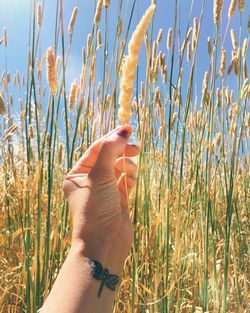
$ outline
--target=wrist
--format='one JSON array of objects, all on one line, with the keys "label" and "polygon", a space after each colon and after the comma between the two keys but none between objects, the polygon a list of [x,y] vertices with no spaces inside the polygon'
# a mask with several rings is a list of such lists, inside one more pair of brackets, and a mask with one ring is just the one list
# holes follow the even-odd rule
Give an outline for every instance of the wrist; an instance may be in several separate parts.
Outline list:
[{"label": "wrist", "polygon": [[110,235],[101,237],[102,238],[95,239],[94,236],[88,240],[86,238],[85,240],[74,238],[72,241],[71,252],[80,256],[84,259],[95,260],[101,263],[103,267],[108,269],[110,273],[120,275],[123,269],[125,261],[129,253],[130,247],[126,246],[123,241],[120,237],[114,234],[108,234]]}]

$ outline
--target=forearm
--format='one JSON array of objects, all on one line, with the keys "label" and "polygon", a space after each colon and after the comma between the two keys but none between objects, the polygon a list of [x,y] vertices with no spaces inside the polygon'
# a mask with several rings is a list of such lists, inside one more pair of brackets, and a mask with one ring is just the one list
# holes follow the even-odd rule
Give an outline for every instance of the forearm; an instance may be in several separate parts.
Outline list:
[{"label": "forearm", "polygon": [[[56,313],[60,311],[60,313],[100,313],[98,312],[106,313],[110,313],[112,309],[112,305],[115,297],[115,292],[110,290],[104,286],[104,287],[99,298],[98,296],[98,292],[100,288],[101,282],[94,278],[91,274],[92,269],[89,263],[90,257],[87,257],[85,252],[81,245],[75,244],[77,245],[73,245],[63,265],[51,291],[40,313]],[[101,263],[103,267],[108,269],[110,273],[120,276],[122,270],[123,264],[122,260],[117,261],[112,259],[112,255],[110,258],[110,263],[108,266],[108,258],[109,252],[103,250],[103,252],[99,249],[98,254],[92,257]]]}]

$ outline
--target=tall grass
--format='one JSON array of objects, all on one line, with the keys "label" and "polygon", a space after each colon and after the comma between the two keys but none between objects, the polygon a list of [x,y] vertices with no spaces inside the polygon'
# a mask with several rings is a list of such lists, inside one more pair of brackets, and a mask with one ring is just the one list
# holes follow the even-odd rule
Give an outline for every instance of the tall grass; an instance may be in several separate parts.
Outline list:
[{"label": "tall grass", "polygon": [[[181,3],[176,0],[173,13],[172,39],[166,46],[156,28],[157,10],[145,39],[145,67],[140,66],[136,76],[134,98],[131,105],[135,141],[140,142],[141,152],[138,161],[138,181],[132,196],[130,212],[134,227],[134,245],[126,261],[121,284],[114,305],[114,312],[247,312],[248,306],[249,279],[247,275],[248,265],[248,237],[250,198],[250,160],[249,156],[250,132],[250,88],[247,71],[249,37],[241,37],[247,26],[242,23],[245,12],[241,6],[239,28],[235,29],[237,40],[232,51],[226,50],[226,62],[222,52],[234,12],[231,5],[225,33],[220,25],[220,16],[215,17],[214,34],[210,33],[212,45],[201,56],[210,62],[201,83],[199,45],[204,39],[203,20],[207,13],[202,2],[200,15],[193,20],[192,15],[194,2],[190,1],[189,19],[181,25]],[[48,47],[43,47],[41,40],[44,7],[50,4],[42,0],[38,21],[36,0],[32,0],[30,38],[26,75],[9,73],[7,69],[1,74],[0,96],[0,129],[1,139],[0,180],[1,184],[0,203],[1,212],[0,229],[0,312],[37,312],[48,294],[69,250],[72,226],[68,209],[62,194],[62,182],[67,172],[74,163],[95,140],[117,125],[120,74],[123,66],[125,53],[138,2],[118,0],[117,18],[110,16],[111,7],[107,4],[100,11],[100,0],[98,12],[93,11],[93,24],[82,51],[81,77],[76,78],[78,88],[75,96],[69,95],[70,86],[67,86],[67,69],[74,36],[74,23],[66,25],[63,0],[57,0],[55,13],[53,46],[56,56],[61,56],[61,62],[57,69],[58,81],[57,92],[50,90],[46,77],[45,53]],[[19,101],[20,120],[15,120],[14,113],[17,109],[18,99],[12,96],[17,88],[24,98]],[[5,31],[0,49],[6,49],[8,32]],[[117,23],[116,32],[112,35],[110,23]],[[42,56],[37,55],[40,45],[43,49]],[[167,34],[168,29],[163,29],[163,39]],[[102,80],[98,82],[97,70]]]}]

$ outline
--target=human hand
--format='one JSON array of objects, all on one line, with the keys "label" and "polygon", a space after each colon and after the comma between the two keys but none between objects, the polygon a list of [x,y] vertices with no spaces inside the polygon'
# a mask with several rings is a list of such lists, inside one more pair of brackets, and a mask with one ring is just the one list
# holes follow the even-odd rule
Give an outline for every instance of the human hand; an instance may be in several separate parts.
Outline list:
[{"label": "human hand", "polygon": [[[120,127],[110,132],[92,145],[83,155],[67,176],[64,182],[64,192],[69,204],[72,213],[73,223],[72,245],[81,243],[84,256],[93,259],[99,260],[103,265],[118,271],[122,268],[124,261],[127,256],[132,244],[133,232],[128,210],[128,197],[136,183],[136,173],[137,169],[136,165],[129,157],[135,156],[139,154],[139,146],[127,144],[132,131],[131,126],[127,125],[124,127]],[[124,163],[125,165],[126,179],[124,172]]]}]

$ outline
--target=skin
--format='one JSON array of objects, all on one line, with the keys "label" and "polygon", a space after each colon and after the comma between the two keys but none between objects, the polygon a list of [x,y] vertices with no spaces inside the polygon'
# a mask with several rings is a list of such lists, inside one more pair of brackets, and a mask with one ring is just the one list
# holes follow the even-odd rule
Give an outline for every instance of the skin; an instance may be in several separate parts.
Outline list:
[{"label": "skin", "polygon": [[[133,231],[128,210],[128,196],[136,183],[136,165],[128,158],[138,155],[140,150],[138,146],[128,144],[129,138],[133,131],[130,124],[112,131],[93,144],[85,153],[69,173],[64,182],[63,189],[72,214],[73,226],[71,249],[59,273],[51,291],[40,312],[49,313],[59,312],[64,313],[101,313],[111,312],[115,293],[104,286],[100,297],[97,297],[101,282],[91,276],[91,268],[89,264],[90,259],[100,262],[111,274],[120,276],[125,262],[132,245]],[[125,166],[126,179],[124,174]]]}]

